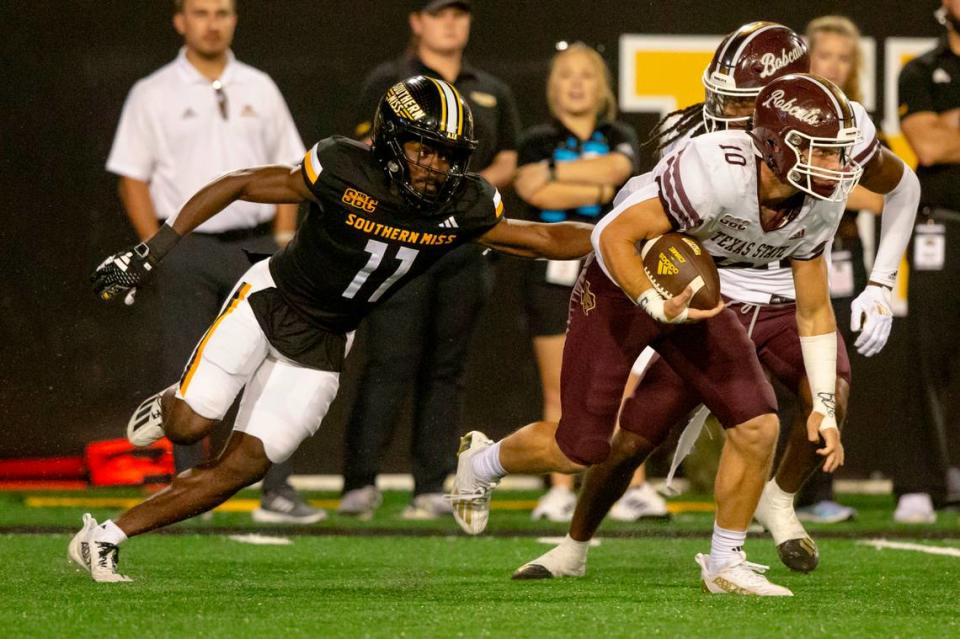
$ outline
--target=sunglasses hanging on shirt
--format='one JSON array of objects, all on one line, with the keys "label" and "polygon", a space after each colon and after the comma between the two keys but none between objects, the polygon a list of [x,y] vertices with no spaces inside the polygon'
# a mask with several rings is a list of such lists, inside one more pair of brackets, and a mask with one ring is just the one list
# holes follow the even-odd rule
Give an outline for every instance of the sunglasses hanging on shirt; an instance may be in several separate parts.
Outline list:
[{"label": "sunglasses hanging on shirt", "polygon": [[219,80],[212,81],[212,85],[221,115],[224,120],[228,120],[228,112],[227,97],[224,91],[222,82]]}]

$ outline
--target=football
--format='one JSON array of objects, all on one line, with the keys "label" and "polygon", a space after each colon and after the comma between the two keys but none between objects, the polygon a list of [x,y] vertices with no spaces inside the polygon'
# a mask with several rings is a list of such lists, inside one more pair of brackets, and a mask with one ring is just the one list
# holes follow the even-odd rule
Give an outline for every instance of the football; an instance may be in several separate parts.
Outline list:
[{"label": "football", "polygon": [[713,259],[698,240],[682,233],[672,232],[645,241],[638,247],[646,275],[661,295],[668,299],[680,294],[688,286],[692,286],[695,292],[690,304],[691,308],[707,310],[716,306],[720,300],[720,284],[718,272]]}]

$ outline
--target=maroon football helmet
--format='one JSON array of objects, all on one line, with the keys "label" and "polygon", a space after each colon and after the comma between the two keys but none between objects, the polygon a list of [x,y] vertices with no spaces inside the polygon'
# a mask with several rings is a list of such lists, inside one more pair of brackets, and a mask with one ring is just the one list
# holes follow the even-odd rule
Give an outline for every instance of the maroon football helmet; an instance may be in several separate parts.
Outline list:
[{"label": "maroon football helmet", "polygon": [[794,31],[778,23],[759,21],[744,25],[724,38],[715,53],[711,62],[703,73],[702,80],[706,93],[703,114],[706,131],[730,128],[745,128],[749,120],[749,111],[752,107],[752,101],[769,82],[784,75],[809,71],[810,64],[805,43]]},{"label": "maroon football helmet", "polygon": [[847,98],[839,88],[827,79],[811,74],[799,73],[784,76],[766,85],[757,97],[752,126],[749,132],[762,159],[778,178],[817,198],[832,201],[843,201],[858,182],[864,168],[852,159],[852,151],[860,136],[853,111]]}]

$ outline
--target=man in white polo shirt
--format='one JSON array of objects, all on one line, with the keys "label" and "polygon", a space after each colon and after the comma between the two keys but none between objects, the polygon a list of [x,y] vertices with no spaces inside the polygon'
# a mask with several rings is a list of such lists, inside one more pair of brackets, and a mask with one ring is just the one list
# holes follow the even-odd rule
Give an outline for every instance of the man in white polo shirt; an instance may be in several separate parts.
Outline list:
[{"label": "man in white polo shirt", "polygon": [[[306,152],[281,93],[268,75],[236,60],[230,48],[237,22],[235,0],[175,0],[173,24],[185,43],[176,59],[135,84],[127,98],[106,168],[119,176],[119,193],[129,219],[141,241],[152,236],[164,219],[176,214],[189,197],[210,180],[230,170],[264,164],[297,162]],[[161,366],[173,379],[179,375],[192,350],[214,318],[238,277],[250,267],[244,250],[268,255],[291,238],[296,227],[297,205],[265,205],[238,201],[190,236],[155,281],[164,309],[160,320],[163,343]],[[290,472],[289,461],[273,467],[264,480],[261,507],[254,512],[255,520],[285,523],[314,523],[326,514],[307,505],[287,482]],[[199,444],[190,447],[176,446],[175,456],[178,473],[204,461],[204,448]]]}]

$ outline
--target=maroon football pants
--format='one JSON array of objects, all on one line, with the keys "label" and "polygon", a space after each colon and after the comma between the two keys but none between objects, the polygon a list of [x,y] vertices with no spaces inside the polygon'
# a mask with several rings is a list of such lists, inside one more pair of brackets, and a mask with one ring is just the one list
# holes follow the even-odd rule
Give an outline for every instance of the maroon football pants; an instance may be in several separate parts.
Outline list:
[{"label": "maroon football pants", "polygon": [[[668,325],[656,321],[630,301],[602,271],[595,260],[585,267],[571,298],[569,326],[564,349],[561,379],[562,415],[556,436],[559,447],[569,459],[582,464],[595,464],[605,460],[610,450],[610,438],[616,423],[624,387],[634,361],[645,347],[652,346],[695,398],[695,403],[703,402],[718,418],[725,427],[732,427],[758,416],[776,412],[777,406],[774,392],[762,369],[754,346],[733,310],[727,309],[711,319],[690,324]],[[662,404],[659,396],[639,400],[631,409],[637,419],[660,421],[675,407]]]},{"label": "maroon football pants", "polygon": [[[644,372],[634,394],[624,402],[620,418],[620,427],[643,437],[657,446],[667,437],[671,428],[677,425],[701,402],[700,398],[683,378],[675,372],[663,358],[655,357]],[[769,373],[791,391],[797,392],[806,375],[796,320],[796,305],[792,303],[763,306],[734,303],[728,306],[744,328],[748,331],[760,362]],[[837,376],[849,384],[851,377],[848,355],[841,333],[837,331]]]}]

